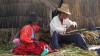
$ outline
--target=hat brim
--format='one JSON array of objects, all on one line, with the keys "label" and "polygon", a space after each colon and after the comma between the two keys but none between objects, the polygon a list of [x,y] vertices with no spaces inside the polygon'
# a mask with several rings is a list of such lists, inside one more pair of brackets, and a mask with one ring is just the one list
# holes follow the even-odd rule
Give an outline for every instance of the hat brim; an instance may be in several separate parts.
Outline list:
[{"label": "hat brim", "polygon": [[67,11],[62,10],[59,8],[58,7],[58,11],[63,12],[69,15],[71,15],[71,13],[69,12],[65,12]]},{"label": "hat brim", "polygon": [[38,17],[28,17],[28,20],[26,21],[39,21],[42,20]]}]

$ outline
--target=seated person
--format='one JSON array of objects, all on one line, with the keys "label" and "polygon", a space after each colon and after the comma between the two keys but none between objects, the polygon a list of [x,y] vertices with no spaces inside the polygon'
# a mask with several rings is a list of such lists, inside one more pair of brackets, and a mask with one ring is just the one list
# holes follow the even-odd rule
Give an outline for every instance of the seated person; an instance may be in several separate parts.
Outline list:
[{"label": "seated person", "polygon": [[[36,31],[37,33],[39,29],[39,26],[37,25],[39,20],[40,20],[40,19],[35,12],[33,12],[29,14],[28,21],[27,20],[28,24],[24,26],[23,26],[20,32],[19,40],[18,39],[18,38],[14,40],[13,39],[13,43],[17,44],[17,42],[20,41],[20,44],[16,45],[13,49],[10,50],[10,52],[18,55],[22,55],[35,54],[42,54],[43,56],[44,52],[43,54],[42,51],[43,53],[43,50],[48,49],[49,51],[49,52],[53,52],[53,50],[45,43],[41,41],[37,41],[35,38]],[[46,52],[44,51],[46,53],[48,52]],[[45,48],[46,49],[44,49],[44,48]]]},{"label": "seated person", "polygon": [[85,41],[82,36],[78,33],[73,34],[71,35],[67,35],[66,32],[68,32],[76,28],[77,25],[76,22],[74,22],[68,19],[68,16],[72,14],[69,12],[69,6],[66,4],[62,4],[62,5],[59,9],[58,7],[59,14],[52,19],[50,23],[50,29],[52,40],[52,47],[53,49],[59,51],[57,50],[59,46],[58,47],[58,43],[75,43],[79,48],[84,49],[84,47],[87,48],[86,42]]}]

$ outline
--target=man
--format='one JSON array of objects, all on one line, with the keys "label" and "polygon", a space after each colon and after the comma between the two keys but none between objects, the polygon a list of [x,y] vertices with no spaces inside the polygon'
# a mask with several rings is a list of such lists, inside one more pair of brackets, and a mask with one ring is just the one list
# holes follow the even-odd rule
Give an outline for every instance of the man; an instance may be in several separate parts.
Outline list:
[{"label": "man", "polygon": [[66,32],[70,31],[76,28],[77,24],[76,22],[72,22],[72,21],[68,19],[68,16],[72,14],[69,12],[69,6],[66,4],[62,4],[62,5],[59,9],[58,7],[59,14],[52,19],[50,23],[50,29],[52,40],[52,47],[55,51],[59,51],[57,50],[59,46],[58,47],[58,42],[65,43],[74,43],[79,47],[83,49],[85,48],[83,47],[87,47],[86,43],[81,35],[78,33],[70,35],[66,35],[68,34],[65,35]]}]

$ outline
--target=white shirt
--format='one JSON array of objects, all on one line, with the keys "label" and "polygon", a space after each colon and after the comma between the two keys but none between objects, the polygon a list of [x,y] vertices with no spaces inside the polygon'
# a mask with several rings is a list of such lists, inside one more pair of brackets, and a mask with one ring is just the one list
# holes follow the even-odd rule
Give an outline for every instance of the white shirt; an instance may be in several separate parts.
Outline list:
[{"label": "white shirt", "polygon": [[54,31],[61,33],[59,34],[65,34],[66,32],[66,28],[69,28],[73,23],[73,25],[77,25],[76,22],[73,22],[67,18],[65,19],[63,19],[63,24],[61,24],[61,22],[57,14],[57,16],[56,16],[51,20],[50,25],[50,29],[51,37]]}]

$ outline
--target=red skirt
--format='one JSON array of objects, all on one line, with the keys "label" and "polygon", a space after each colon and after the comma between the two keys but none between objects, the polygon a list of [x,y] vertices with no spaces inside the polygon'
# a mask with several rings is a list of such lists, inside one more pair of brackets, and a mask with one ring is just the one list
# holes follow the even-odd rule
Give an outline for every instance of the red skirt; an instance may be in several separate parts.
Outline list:
[{"label": "red skirt", "polygon": [[14,48],[13,49],[12,53],[16,54],[17,55],[23,55],[36,54],[36,55],[41,54],[44,49],[44,47],[47,47],[49,50],[49,52],[52,52],[52,50],[46,43],[39,41],[37,42],[35,42],[31,44],[23,44],[25,43],[20,44]]}]

